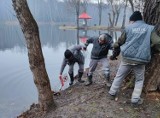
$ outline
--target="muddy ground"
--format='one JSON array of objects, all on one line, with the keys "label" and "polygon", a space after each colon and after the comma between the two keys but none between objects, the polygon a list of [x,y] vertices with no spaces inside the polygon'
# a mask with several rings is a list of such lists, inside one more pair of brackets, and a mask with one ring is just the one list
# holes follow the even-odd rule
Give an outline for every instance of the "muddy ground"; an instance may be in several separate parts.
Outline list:
[{"label": "muddy ground", "polygon": [[[144,99],[144,103],[138,107],[134,107],[129,104],[125,102],[130,99],[133,89],[133,87],[129,87],[124,89],[125,84],[121,87],[124,90],[121,89],[119,93],[118,98],[115,100],[111,100],[109,99],[108,90],[109,90],[106,86],[106,82],[105,80],[98,69],[97,70],[94,74],[93,79],[94,83],[90,86],[85,86],[85,83],[81,84],[77,82],[72,86],[65,90],[60,93],[60,95],[54,96],[54,100],[57,106],[55,110],[53,109],[49,111],[50,112],[43,114],[45,113],[40,112],[39,107],[39,105],[37,105],[33,104],[29,110],[23,113],[19,116],[17,117],[22,118],[160,118],[160,93],[151,93],[147,95],[143,92],[142,97]],[[111,67],[111,79],[113,79],[116,73],[118,67],[119,61],[113,61],[110,63]],[[86,72],[83,77],[83,80],[86,80]]]}]

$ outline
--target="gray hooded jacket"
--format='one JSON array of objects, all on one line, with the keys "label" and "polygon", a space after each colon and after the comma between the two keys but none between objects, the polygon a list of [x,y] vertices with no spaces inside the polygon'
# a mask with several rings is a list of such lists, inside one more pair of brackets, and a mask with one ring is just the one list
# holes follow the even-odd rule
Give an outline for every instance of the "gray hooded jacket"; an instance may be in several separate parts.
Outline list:
[{"label": "gray hooded jacket", "polygon": [[71,47],[68,49],[72,52],[73,56],[73,60],[71,61],[70,61],[64,57],[63,60],[60,71],[60,74],[62,74],[64,69],[67,64],[70,65],[74,64],[76,62],[79,64],[84,64],[84,57],[81,51],[84,47],[83,45],[76,45]]}]

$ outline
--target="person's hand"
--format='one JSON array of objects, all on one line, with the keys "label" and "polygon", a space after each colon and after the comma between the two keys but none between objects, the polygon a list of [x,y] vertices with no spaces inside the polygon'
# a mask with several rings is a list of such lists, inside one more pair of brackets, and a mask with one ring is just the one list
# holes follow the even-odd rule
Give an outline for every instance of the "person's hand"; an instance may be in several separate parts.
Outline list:
[{"label": "person's hand", "polygon": [[110,55],[110,60],[117,60],[117,58],[116,57],[112,55],[111,57]]},{"label": "person's hand", "polygon": [[86,45],[84,48],[83,46],[83,50],[86,51],[87,49]]},{"label": "person's hand", "polygon": [[59,77],[62,87],[64,86],[64,81],[61,74],[60,73]]},{"label": "person's hand", "polygon": [[60,79],[62,76],[62,74],[60,74],[59,77]]}]

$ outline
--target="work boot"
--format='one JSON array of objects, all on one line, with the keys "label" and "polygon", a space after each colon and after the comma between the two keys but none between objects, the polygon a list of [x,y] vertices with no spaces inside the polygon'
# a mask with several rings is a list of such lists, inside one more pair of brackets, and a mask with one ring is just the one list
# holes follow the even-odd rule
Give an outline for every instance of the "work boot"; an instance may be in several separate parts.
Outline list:
[{"label": "work boot", "polygon": [[139,102],[131,102],[131,106],[134,107],[138,107],[143,104],[143,99],[140,98],[138,101]]},{"label": "work boot", "polygon": [[108,92],[108,96],[110,100],[115,100],[116,96],[117,95],[112,95],[109,93]]},{"label": "work boot", "polygon": [[92,80],[92,75],[89,75],[88,77],[88,81],[86,85],[84,86],[89,86],[93,83]]},{"label": "work boot", "polygon": [[73,85],[74,79],[73,73],[69,73],[70,79],[70,83],[69,84],[70,86]]},{"label": "work boot", "polygon": [[79,72],[78,75],[78,82],[82,83],[86,82],[85,81],[81,79],[83,74],[83,72]]}]

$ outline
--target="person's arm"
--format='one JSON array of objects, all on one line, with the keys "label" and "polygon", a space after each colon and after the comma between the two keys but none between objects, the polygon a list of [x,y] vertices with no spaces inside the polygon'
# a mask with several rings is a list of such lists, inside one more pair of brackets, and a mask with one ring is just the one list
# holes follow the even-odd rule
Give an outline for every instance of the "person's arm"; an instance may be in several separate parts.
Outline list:
[{"label": "person's arm", "polygon": [[60,74],[61,76],[67,63],[66,59],[64,58],[62,63],[60,71]]},{"label": "person's arm", "polygon": [[95,37],[92,37],[88,39],[85,44],[86,48],[91,42],[92,44],[95,39]]},{"label": "person's arm", "polygon": [[125,30],[118,39],[113,45],[113,48],[120,48],[120,46],[124,44],[126,40],[126,35]]},{"label": "person's arm", "polygon": [[112,56],[110,58],[111,60],[115,60],[116,58],[120,53],[120,46],[124,44],[126,40],[126,34],[127,33],[123,32],[116,42],[113,44],[113,49]]},{"label": "person's arm", "polygon": [[75,51],[75,50],[79,51],[84,49],[85,47],[85,45],[78,45],[74,46],[71,50]]}]

